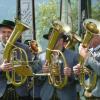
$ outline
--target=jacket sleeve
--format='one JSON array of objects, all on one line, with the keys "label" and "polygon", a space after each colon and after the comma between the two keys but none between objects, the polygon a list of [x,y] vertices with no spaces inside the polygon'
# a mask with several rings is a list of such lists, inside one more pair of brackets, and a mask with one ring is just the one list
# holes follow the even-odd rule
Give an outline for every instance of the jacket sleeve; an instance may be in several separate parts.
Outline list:
[{"label": "jacket sleeve", "polygon": [[[78,64],[79,53],[77,52],[73,52],[73,59],[72,70],[73,72],[73,67]],[[73,83],[77,83],[78,82],[78,78],[73,74],[72,73],[71,77],[69,77],[70,84],[72,82]]]},{"label": "jacket sleeve", "polygon": [[96,72],[96,74],[100,76],[100,62],[99,62],[94,58],[90,56],[90,58],[89,56],[85,64],[87,66],[88,66]]},{"label": "jacket sleeve", "polygon": [[74,52],[74,65],[78,64],[79,60],[79,53],[78,52]]}]

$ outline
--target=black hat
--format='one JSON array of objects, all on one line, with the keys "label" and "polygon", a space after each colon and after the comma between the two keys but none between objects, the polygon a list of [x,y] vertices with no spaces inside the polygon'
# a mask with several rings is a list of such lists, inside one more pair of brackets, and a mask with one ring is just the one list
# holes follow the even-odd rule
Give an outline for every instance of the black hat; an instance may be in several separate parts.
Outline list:
[{"label": "black hat", "polygon": [[7,27],[11,29],[13,29],[15,25],[16,24],[12,21],[8,20],[3,20],[1,24],[0,23],[0,28],[3,27]]},{"label": "black hat", "polygon": [[53,30],[52,26],[49,30],[48,34],[44,34],[43,37],[44,38],[48,40],[48,37],[52,34]]}]

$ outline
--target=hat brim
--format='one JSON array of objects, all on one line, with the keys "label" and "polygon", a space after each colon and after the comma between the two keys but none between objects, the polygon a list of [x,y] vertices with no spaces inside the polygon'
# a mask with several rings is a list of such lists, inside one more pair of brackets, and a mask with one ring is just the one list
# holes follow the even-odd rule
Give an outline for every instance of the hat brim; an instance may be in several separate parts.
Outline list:
[{"label": "hat brim", "polygon": [[42,36],[44,37],[43,38],[48,40],[48,36],[50,35],[46,34]]},{"label": "hat brim", "polygon": [[8,25],[0,24],[0,28],[3,27],[7,27],[11,29],[15,28]]}]

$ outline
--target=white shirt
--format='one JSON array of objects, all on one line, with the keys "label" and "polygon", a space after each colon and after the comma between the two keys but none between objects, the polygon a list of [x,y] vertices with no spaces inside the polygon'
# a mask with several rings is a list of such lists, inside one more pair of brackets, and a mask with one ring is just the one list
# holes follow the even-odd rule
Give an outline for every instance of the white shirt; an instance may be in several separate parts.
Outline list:
[{"label": "white shirt", "polygon": [[3,58],[4,46],[2,42],[0,42],[0,66],[3,62]]}]

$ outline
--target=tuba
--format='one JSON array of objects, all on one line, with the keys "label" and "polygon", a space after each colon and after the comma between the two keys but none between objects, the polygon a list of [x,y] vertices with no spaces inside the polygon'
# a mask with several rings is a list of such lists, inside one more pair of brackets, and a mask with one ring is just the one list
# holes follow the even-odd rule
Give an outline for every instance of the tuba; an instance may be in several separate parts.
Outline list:
[{"label": "tuba", "polygon": [[64,65],[64,67],[68,65],[67,64],[66,60],[64,56],[60,50],[54,50],[57,42],[59,38],[59,36],[63,33],[61,32],[66,32],[69,37],[71,35],[67,33],[71,32],[70,31],[70,27],[67,25],[65,25],[59,21],[54,21],[53,24],[53,33],[51,37],[51,38],[48,43],[48,47],[46,51],[46,58],[47,64],[50,70],[50,74],[48,75],[49,83],[55,86],[55,87],[60,89],[64,87],[67,83],[67,78],[68,77],[64,76],[62,78],[60,69],[59,66],[60,68],[59,64],[59,60],[60,58],[63,59]]},{"label": "tuba", "polygon": [[[28,75],[26,74],[30,74],[31,71],[29,67],[27,54],[26,54],[25,50],[22,49],[22,48],[15,46],[15,42],[20,38],[22,32],[23,32],[28,29],[29,29],[29,27],[17,20],[16,21],[16,25],[12,33],[7,42],[4,50],[4,54],[3,56],[4,60],[12,64],[13,69],[11,70],[13,71],[8,71],[6,72],[6,76],[8,81],[15,86],[19,86],[25,82],[27,78]],[[20,58],[22,59],[18,60],[17,57],[17,51],[21,52],[20,53],[20,55],[24,55],[24,60],[26,61],[23,61],[23,57],[21,56]],[[16,77],[17,74],[17,79]]]},{"label": "tuba", "polygon": [[[96,73],[84,66],[84,62],[85,62],[84,58],[81,56],[80,55],[79,62],[81,66],[81,70],[79,78],[80,80],[80,84],[84,87],[86,91],[90,91],[95,87],[96,83],[97,77]],[[82,42],[84,48],[85,46],[87,48],[90,42],[93,37],[93,35],[98,34],[100,33],[100,23],[97,21],[93,19],[86,19],[83,23],[83,25],[86,31],[86,33]],[[87,82],[85,76],[87,76],[88,74],[88,79],[89,79]]]}]

